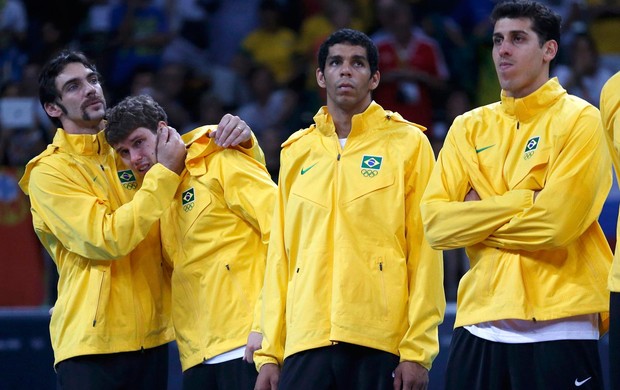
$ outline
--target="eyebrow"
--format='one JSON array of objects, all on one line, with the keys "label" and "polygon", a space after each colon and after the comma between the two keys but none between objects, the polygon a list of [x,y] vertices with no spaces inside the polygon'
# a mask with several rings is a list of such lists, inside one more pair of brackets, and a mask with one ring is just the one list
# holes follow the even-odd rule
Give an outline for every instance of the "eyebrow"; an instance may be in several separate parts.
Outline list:
[{"label": "eyebrow", "polygon": [[[68,80],[61,86],[60,91],[63,91],[66,87],[66,86],[70,84],[78,81],[82,77],[75,77]],[[89,73],[84,77],[87,78],[93,75],[94,74],[98,76],[98,73],[91,70],[89,70]]]},{"label": "eyebrow", "polygon": [[[513,35],[520,34],[531,35],[525,30],[509,30],[505,35]],[[504,36],[504,35],[504,33],[498,32],[494,32],[493,34],[494,38],[496,36]]]},{"label": "eyebrow", "polygon": [[[355,55],[351,56],[352,61],[353,60],[357,60],[368,61],[367,57],[363,55]],[[331,55],[327,57],[327,60],[332,60],[336,59],[339,60],[343,60],[343,56],[341,55]]]}]

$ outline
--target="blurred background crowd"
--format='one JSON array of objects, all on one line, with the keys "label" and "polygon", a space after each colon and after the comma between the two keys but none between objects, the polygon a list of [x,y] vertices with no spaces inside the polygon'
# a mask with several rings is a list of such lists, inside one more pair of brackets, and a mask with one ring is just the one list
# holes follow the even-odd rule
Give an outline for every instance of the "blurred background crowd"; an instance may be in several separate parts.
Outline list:
[{"label": "blurred background crowd", "polygon": [[[444,137],[454,117],[472,108],[499,100],[500,91],[491,56],[491,26],[488,17],[496,1],[486,0],[59,0],[43,2],[32,0],[0,0],[0,248],[0,287],[0,306],[52,304],[55,298],[55,270],[33,234],[27,200],[16,185],[26,161],[40,153],[52,139],[55,129],[38,103],[38,74],[42,64],[64,47],[81,50],[94,61],[103,77],[109,108],[127,95],[150,94],[167,110],[170,124],[182,133],[204,124],[216,124],[227,111],[240,116],[252,127],[265,153],[268,170],[277,182],[280,144],[293,132],[308,125],[325,99],[315,80],[316,54],[319,44],[334,30],[348,26],[365,32],[376,42],[380,53],[381,84],[373,96],[378,103],[425,127],[436,152],[440,150]],[[551,71],[567,90],[598,107],[600,91],[605,81],[620,68],[620,0],[540,0],[563,16],[563,32],[559,55]],[[446,292],[448,300],[455,300],[458,279],[468,266],[462,252],[446,252]]]}]

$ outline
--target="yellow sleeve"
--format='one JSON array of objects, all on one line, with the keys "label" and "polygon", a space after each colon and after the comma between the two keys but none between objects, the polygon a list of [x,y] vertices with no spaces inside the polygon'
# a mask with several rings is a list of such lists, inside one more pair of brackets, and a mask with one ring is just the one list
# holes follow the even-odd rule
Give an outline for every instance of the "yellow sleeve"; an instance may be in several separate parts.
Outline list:
[{"label": "yellow sleeve", "polygon": [[[147,172],[141,187],[136,193],[133,200],[115,210],[111,209],[109,200],[90,191],[87,186],[75,182],[76,176],[66,176],[62,168],[57,168],[40,162],[32,171],[28,187],[34,218],[34,228],[43,243],[53,236],[62,243],[65,248],[82,257],[99,260],[110,260],[127,255],[145,238],[153,225],[170,205],[180,181],[180,177],[160,164],[156,164]],[[114,192],[114,188],[109,188],[108,193]]]},{"label": "yellow sleeve", "polygon": [[[456,144],[453,133],[459,126],[457,120],[448,134],[430,178],[425,192],[422,198],[420,207],[426,238],[434,249],[454,249],[473,245],[481,242],[499,228],[508,222],[518,213],[532,204],[534,191],[529,190],[517,190],[509,191],[501,195],[493,195],[490,190],[486,192],[484,184],[485,180],[481,174],[466,169],[463,162],[468,156],[463,156]],[[464,203],[465,196],[472,187],[472,174],[478,174],[476,178],[476,189],[483,200]]]},{"label": "yellow sleeve", "polygon": [[266,165],[265,157],[263,152],[256,138],[254,133],[252,131],[251,135],[251,139],[233,148],[239,150],[245,154],[251,157],[262,164],[263,166]]},{"label": "yellow sleeve", "polygon": [[486,245],[501,248],[533,251],[564,247],[580,236],[597,220],[611,186],[611,162],[605,139],[599,112],[596,108],[589,106],[581,115],[568,135],[557,158],[548,169],[546,182],[532,206],[525,208],[507,223],[496,230],[482,243]]},{"label": "yellow sleeve", "polygon": [[433,250],[424,236],[422,221],[420,213],[420,201],[428,181],[435,162],[432,148],[426,137],[422,135],[416,153],[410,161],[406,179],[407,185],[407,191],[405,201],[406,218],[407,260],[409,298],[408,317],[408,329],[399,346],[400,360],[417,362],[428,369],[431,369],[432,362],[439,352],[438,327],[443,320],[446,305],[443,284],[443,266],[442,251]]},{"label": "yellow sleeve", "polygon": [[272,223],[262,295],[261,328],[263,335],[262,348],[254,353],[255,364],[258,371],[264,364],[271,363],[281,366],[283,361],[286,333],[285,312],[288,281],[289,276],[288,259],[285,248],[284,233],[284,214],[288,196],[288,190],[286,174],[287,161],[284,150],[281,154],[281,164],[278,187]]}]

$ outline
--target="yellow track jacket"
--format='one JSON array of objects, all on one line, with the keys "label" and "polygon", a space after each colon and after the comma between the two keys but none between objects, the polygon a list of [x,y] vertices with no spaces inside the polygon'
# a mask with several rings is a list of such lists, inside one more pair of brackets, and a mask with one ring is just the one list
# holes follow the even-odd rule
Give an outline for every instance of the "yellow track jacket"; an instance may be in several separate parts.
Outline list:
[{"label": "yellow track jacket", "polygon": [[[605,286],[612,255],[607,241],[597,220],[611,185],[611,166],[598,110],[583,100],[567,94],[555,79],[551,79],[529,96],[517,99],[501,95],[501,101],[475,109],[456,118],[448,134],[421,204],[426,236],[434,248],[443,249],[465,247],[471,266],[459,283],[455,327],[500,319],[548,320],[589,313],[601,313],[601,334],[606,331],[609,299]],[[483,200],[464,202],[465,196],[473,187]],[[533,193],[540,190],[535,202]]]},{"label": "yellow track jacket", "polygon": [[345,342],[386,351],[400,356],[401,361],[415,361],[428,368],[438,352],[438,326],[443,319],[445,303],[441,252],[434,251],[424,238],[419,209],[419,202],[434,164],[434,156],[429,142],[420,129],[397,114],[386,111],[374,102],[363,113],[352,117],[352,128],[344,150],[340,146],[330,114],[324,106],[314,118],[315,124],[294,134],[283,144],[277,199],[269,248],[263,295],[263,348],[255,353],[257,368],[266,363],[282,364],[285,357],[301,351],[330,345],[336,342]]},{"label": "yellow track jacket", "polygon": [[166,257],[173,263],[172,286],[173,320],[183,371],[217,355],[245,345],[250,330],[260,331],[260,306],[257,302],[262,287],[271,222],[276,193],[276,187],[265,167],[256,159],[238,150],[221,148],[207,136],[208,130],[215,130],[216,126],[204,126],[182,136],[189,148],[181,183],[170,208],[163,216],[161,222],[162,241]]},{"label": "yellow track jacket", "polygon": [[[600,108],[604,126],[607,132],[610,149],[612,156],[617,177],[620,177],[620,76],[620,71],[608,80],[601,92]],[[616,292],[620,292],[620,253],[619,249],[620,243],[620,239],[618,239],[614,258],[611,271],[608,280],[608,286],[611,291]],[[617,237],[620,238],[620,218],[617,231]]]},{"label": "yellow track jacket", "polygon": [[20,183],[21,188],[30,198],[34,229],[40,240],[56,264],[59,273],[58,296],[51,319],[50,331],[56,364],[62,360],[81,355],[123,352],[159,346],[173,340],[173,331],[170,316],[170,292],[169,275],[163,270],[158,220],[165,210],[169,207],[181,178],[160,164],[154,165],[145,176],[140,190],[137,178],[116,159],[114,150],[106,143],[103,130],[96,135],[71,135],[58,128],[53,141],[46,150],[29,162]]}]

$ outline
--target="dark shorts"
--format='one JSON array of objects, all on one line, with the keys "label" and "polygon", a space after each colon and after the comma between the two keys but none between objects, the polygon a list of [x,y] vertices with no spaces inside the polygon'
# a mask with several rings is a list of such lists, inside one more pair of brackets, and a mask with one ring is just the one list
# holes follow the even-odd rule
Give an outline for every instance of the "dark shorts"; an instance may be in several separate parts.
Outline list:
[{"label": "dark shorts", "polygon": [[499,389],[506,390],[603,389],[603,381],[597,340],[565,340],[516,344],[493,342],[475,336],[461,326],[453,331],[446,371],[446,390],[495,390]]},{"label": "dark shorts", "polygon": [[393,379],[392,374],[399,363],[399,357],[388,352],[346,343],[339,343],[332,346],[318,348],[300,352],[290,356],[284,360],[279,385],[279,390],[320,390],[324,389],[379,390],[393,390]]},{"label": "dark shorts", "polygon": [[247,363],[240,358],[216,364],[200,364],[190,368],[183,373],[183,390],[202,390],[206,389],[215,390],[253,390],[257,377],[257,372],[254,364]]},{"label": "dark shorts", "polygon": [[58,389],[65,390],[118,390],[125,389],[148,390],[166,390],[168,379],[168,362],[169,348],[167,344],[161,346],[138,351],[78,356],[59,362],[56,366]]}]

